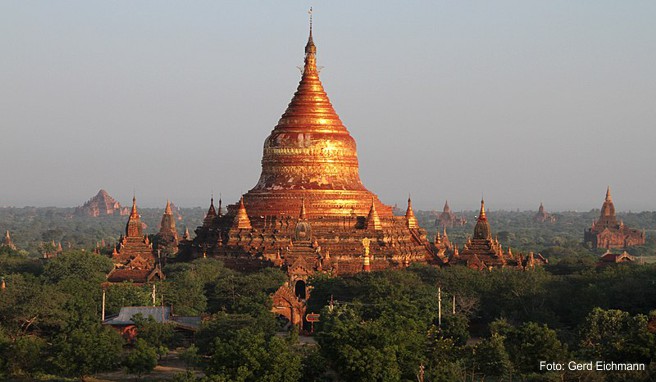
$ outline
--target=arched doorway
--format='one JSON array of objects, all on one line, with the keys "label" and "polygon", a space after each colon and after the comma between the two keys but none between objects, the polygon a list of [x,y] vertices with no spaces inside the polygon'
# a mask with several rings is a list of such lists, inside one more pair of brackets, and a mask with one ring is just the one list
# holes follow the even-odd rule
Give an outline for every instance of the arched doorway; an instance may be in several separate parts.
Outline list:
[{"label": "arched doorway", "polygon": [[298,298],[302,299],[306,299],[306,285],[305,281],[301,280],[298,280],[295,282],[294,293]]}]

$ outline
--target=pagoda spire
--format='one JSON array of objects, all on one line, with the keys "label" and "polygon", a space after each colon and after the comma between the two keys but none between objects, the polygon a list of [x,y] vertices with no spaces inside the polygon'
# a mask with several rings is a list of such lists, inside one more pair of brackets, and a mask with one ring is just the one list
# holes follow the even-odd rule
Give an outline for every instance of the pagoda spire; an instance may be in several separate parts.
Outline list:
[{"label": "pagoda spire", "polygon": [[316,62],[316,54],[317,48],[313,41],[312,29],[313,25],[312,18],[312,8],[310,8],[309,13],[310,16],[309,21],[309,34],[308,41],[305,47],[305,62],[303,74],[307,74],[312,73],[317,73]]},{"label": "pagoda spire", "polygon": [[213,196],[212,194],[211,199],[210,206],[203,221],[203,226],[209,226],[217,215],[216,210],[214,206],[214,201]]},{"label": "pagoda spire", "polygon": [[599,223],[604,227],[613,227],[617,225],[617,221],[615,215],[615,210],[610,191],[610,187],[608,186],[604,202],[603,203],[601,209]]},{"label": "pagoda spire", "polygon": [[301,208],[299,216],[299,219],[304,220],[307,218],[306,213],[305,200],[304,196],[301,200],[302,201]]},{"label": "pagoda spire", "polygon": [[417,220],[414,214],[412,207],[412,203],[410,195],[409,194],[407,208],[405,216],[407,227],[411,229],[415,229],[419,228]]},{"label": "pagoda spire", "polygon": [[486,221],[487,219],[485,209],[485,204],[484,199],[481,199],[481,205],[479,214],[478,219],[478,221]]},{"label": "pagoda spire", "polygon": [[5,236],[3,241],[2,246],[8,247],[14,250],[16,250],[16,247],[11,238],[9,230],[6,230]]},{"label": "pagoda spire", "polygon": [[221,194],[220,194],[218,206],[218,210],[216,212],[218,217],[222,216],[222,199]]},{"label": "pagoda spire", "polygon": [[216,216],[216,211],[215,209],[213,196],[212,195],[210,206],[206,215],[207,216]]},{"label": "pagoda spire", "polygon": [[489,223],[486,216],[484,198],[481,201],[481,207],[478,218],[477,222],[474,229],[474,239],[482,239],[491,240],[492,238]]},{"label": "pagoda spire", "polygon": [[143,228],[137,208],[136,201],[136,197],[137,196],[133,195],[133,202],[131,212],[128,221],[126,225],[126,237],[143,237]]},{"label": "pagoda spire", "polygon": [[451,211],[450,207],[448,203],[448,200],[446,200],[445,203],[443,210],[445,212],[449,212]]},{"label": "pagoda spire", "polygon": [[164,214],[162,216],[160,224],[160,234],[165,232],[170,233],[175,233],[176,238],[177,236],[175,225],[175,220],[172,211],[171,204],[168,199],[166,205]]},{"label": "pagoda spire", "polygon": [[249,229],[247,230],[253,229],[245,207],[244,200],[243,196],[240,198],[240,202],[238,210],[233,222],[233,227],[239,229]]},{"label": "pagoda spire", "polygon": [[136,202],[136,195],[133,195],[133,202],[130,217],[130,219],[137,218],[139,218]]},{"label": "pagoda spire", "polygon": [[382,227],[380,219],[375,207],[375,201],[373,196],[372,195],[370,211],[367,217],[366,224],[366,225],[368,229],[378,230],[382,230]]}]

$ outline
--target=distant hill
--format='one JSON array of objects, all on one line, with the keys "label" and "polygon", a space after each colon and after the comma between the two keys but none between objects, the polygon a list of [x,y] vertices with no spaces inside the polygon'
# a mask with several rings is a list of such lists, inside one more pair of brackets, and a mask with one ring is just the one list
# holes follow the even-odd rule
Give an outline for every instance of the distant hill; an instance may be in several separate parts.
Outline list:
[{"label": "distant hill", "polygon": [[89,200],[82,206],[75,209],[75,214],[79,216],[88,216],[95,217],[113,215],[128,215],[129,211],[128,208],[124,208],[102,188],[96,195]]}]

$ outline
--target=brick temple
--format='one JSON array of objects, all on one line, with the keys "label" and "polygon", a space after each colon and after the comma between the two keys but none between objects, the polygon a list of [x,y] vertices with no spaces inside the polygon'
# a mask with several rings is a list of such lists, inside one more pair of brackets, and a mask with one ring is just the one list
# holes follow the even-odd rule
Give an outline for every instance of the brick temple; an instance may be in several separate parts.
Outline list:
[{"label": "brick temple", "polygon": [[109,283],[118,283],[127,281],[137,283],[143,283],[160,280],[164,278],[159,260],[153,253],[153,245],[143,231],[143,224],[137,209],[136,198],[133,197],[133,205],[126,226],[125,235],[120,237],[118,245],[114,248],[111,258],[114,263],[114,269],[108,274],[107,279]]},{"label": "brick temple", "polygon": [[465,265],[470,268],[481,270],[496,268],[504,268],[508,267],[520,269],[531,269],[537,266],[546,264],[547,260],[540,254],[534,255],[532,251],[526,255],[519,253],[513,253],[509,247],[506,251],[497,238],[493,238],[490,225],[486,213],[484,200],[481,200],[481,205],[480,210],[474,230],[473,236],[465,243],[462,250],[458,251],[457,247],[453,249],[448,261],[449,265]]},{"label": "brick temple", "polygon": [[[283,305],[290,310],[296,298],[305,298],[304,281],[314,272],[344,275],[369,270],[405,267],[414,262],[426,263],[439,262],[426,236],[426,231],[419,226],[409,200],[405,216],[393,216],[392,207],[381,202],[377,195],[367,189],[360,180],[356,144],[334,109],[320,81],[316,63],[317,48],[310,28],[300,83],[286,110],[264,143],[261,175],[256,185],[240,198],[239,202],[228,206],[225,213],[215,208],[212,202],[202,225],[195,230],[194,240],[181,240],[179,260],[207,257],[220,257],[229,268],[247,270],[265,266],[281,266],[289,273],[288,290],[281,290],[274,298],[274,305]],[[299,320],[300,313],[292,317],[292,322]],[[280,303],[286,297],[290,302]]]},{"label": "brick temple", "polygon": [[627,227],[620,219],[619,223],[615,214],[615,210],[610,191],[610,187],[608,187],[603,205],[602,205],[599,219],[593,222],[591,227],[585,230],[584,235],[584,242],[589,244],[592,248],[623,248],[645,244],[646,237],[645,232]]},{"label": "brick temple", "polygon": [[464,226],[467,222],[464,216],[458,217],[451,209],[447,200],[445,202],[442,213],[441,212],[436,221],[436,225],[439,227],[443,227]]},{"label": "brick temple", "polygon": [[542,202],[541,202],[537,213],[534,215],[533,220],[538,223],[555,223],[556,221],[556,217],[548,213],[545,209]]},{"label": "brick temple", "polygon": [[81,206],[76,208],[75,214],[79,216],[88,216],[95,217],[113,215],[128,215],[129,211],[127,208],[123,208],[118,201],[117,201],[107,193],[104,189],[100,189],[98,193]]}]

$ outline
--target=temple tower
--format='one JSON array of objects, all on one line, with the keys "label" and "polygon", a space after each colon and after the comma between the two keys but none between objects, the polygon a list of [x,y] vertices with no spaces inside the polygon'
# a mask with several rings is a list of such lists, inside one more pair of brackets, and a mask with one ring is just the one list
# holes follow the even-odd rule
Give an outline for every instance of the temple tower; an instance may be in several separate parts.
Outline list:
[{"label": "temple tower", "polygon": [[8,231],[7,229],[2,243],[0,246],[6,247],[12,249],[12,250],[16,250],[17,248],[13,242],[12,238],[11,237],[9,229]]},{"label": "temple tower", "polygon": [[180,259],[190,259],[204,255],[221,257],[228,267],[245,271],[267,265],[291,267],[301,258],[314,271],[338,273],[353,273],[362,271],[363,265],[356,243],[367,237],[371,242],[370,267],[371,271],[393,267],[400,267],[411,262],[437,262],[423,229],[419,226],[410,202],[406,216],[394,216],[391,207],[382,203],[375,194],[366,189],[360,180],[356,144],[334,109],[322,85],[317,68],[317,49],[311,28],[304,52],[304,64],[297,89],[283,115],[264,142],[261,173],[257,184],[240,198],[239,202],[228,206],[225,215],[215,214],[211,205],[203,225],[196,229],[196,237],[191,241],[182,241]]},{"label": "temple tower", "polygon": [[179,240],[172,209],[170,201],[167,200],[166,207],[161,219],[159,231],[155,237],[155,247],[161,256],[167,256],[176,253]]},{"label": "temple tower", "polygon": [[622,221],[618,223],[613,202],[610,191],[610,187],[608,187],[606,193],[605,199],[601,207],[600,216],[598,220],[593,221],[592,226],[584,231],[584,242],[589,244],[592,248],[624,248],[626,247],[645,244],[646,240],[645,233],[641,231],[627,227]]}]

